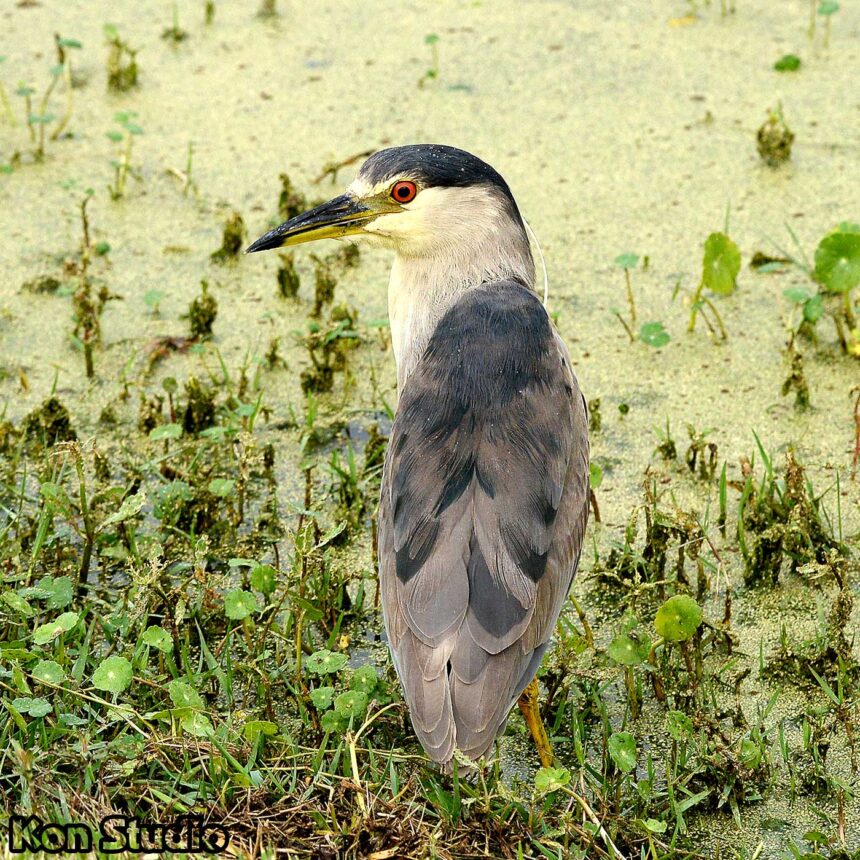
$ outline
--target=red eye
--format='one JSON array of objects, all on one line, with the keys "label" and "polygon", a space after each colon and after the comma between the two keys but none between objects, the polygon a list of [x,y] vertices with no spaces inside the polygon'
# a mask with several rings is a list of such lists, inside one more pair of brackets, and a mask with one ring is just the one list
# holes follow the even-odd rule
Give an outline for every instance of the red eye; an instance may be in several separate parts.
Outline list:
[{"label": "red eye", "polygon": [[390,192],[392,199],[400,203],[407,203],[412,201],[415,197],[417,193],[417,188],[414,182],[408,181],[398,181],[393,186]]}]

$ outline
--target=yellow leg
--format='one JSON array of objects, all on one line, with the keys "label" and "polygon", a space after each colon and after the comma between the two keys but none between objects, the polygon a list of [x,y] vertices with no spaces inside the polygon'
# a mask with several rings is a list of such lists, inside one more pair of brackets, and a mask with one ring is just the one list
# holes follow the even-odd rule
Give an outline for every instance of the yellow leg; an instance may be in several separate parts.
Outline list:
[{"label": "yellow leg", "polygon": [[535,677],[525,689],[519,699],[518,704],[535,742],[542,766],[551,767],[554,761],[553,750],[539,713],[538,696],[538,682]]}]

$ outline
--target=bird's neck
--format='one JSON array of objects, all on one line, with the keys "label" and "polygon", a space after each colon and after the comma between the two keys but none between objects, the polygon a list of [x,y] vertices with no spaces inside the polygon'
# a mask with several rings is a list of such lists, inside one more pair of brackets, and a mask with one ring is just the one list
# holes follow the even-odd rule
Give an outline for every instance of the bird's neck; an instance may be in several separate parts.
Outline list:
[{"label": "bird's neck", "polygon": [[447,247],[437,255],[423,254],[415,257],[401,252],[396,253],[389,281],[388,304],[393,347],[397,366],[398,391],[402,391],[404,384],[423,354],[440,319],[466,291],[496,280],[513,279],[534,290],[535,277],[534,264],[525,231],[521,229],[506,235],[493,233],[480,242],[458,247]]}]

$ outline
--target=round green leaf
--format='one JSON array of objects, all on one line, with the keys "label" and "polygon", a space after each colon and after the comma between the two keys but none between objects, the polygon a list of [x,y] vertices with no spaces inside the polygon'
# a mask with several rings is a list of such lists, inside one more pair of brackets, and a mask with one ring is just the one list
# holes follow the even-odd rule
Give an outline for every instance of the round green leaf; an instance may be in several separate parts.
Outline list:
[{"label": "round green leaf", "polygon": [[29,709],[33,701],[32,697],[17,697],[8,704],[16,711],[20,714],[25,714],[29,713]]},{"label": "round green leaf", "polygon": [[801,65],[801,60],[799,56],[792,54],[785,54],[774,64],[774,70],[781,72],[790,72],[797,71]]},{"label": "round green leaf", "polygon": [[253,743],[260,735],[267,736],[275,736],[278,732],[278,726],[274,722],[263,720],[249,720],[244,724],[243,733],[246,739]]},{"label": "round green leaf", "polygon": [[598,489],[602,483],[603,477],[603,470],[598,464],[593,461],[589,463],[589,484],[591,489]]},{"label": "round green leaf", "polygon": [[276,584],[277,571],[271,565],[256,565],[249,574],[249,578],[251,586],[258,591],[266,595],[270,595],[275,590]]},{"label": "round green leaf", "polygon": [[41,697],[37,697],[32,700],[29,710],[29,713],[32,717],[39,718],[43,717],[52,712],[53,708],[47,699]]},{"label": "round green leaf", "polygon": [[42,697],[19,697],[11,701],[11,706],[17,711],[22,714],[27,714],[36,718],[40,718],[45,716],[52,711],[52,707],[48,700]]},{"label": "round green leaf", "polygon": [[372,694],[376,688],[378,681],[378,677],[376,671],[372,665],[365,665],[357,669],[350,680],[350,689],[360,691],[368,695]]},{"label": "round green leaf", "polygon": [[793,303],[802,304],[812,297],[814,294],[808,287],[800,285],[797,285],[788,287],[783,290],[783,296]]},{"label": "round green leaf", "polygon": [[122,656],[111,656],[102,661],[97,668],[92,677],[92,683],[97,689],[107,692],[118,694],[127,689],[132,679],[132,667],[130,662]]},{"label": "round green leaf", "polygon": [[170,653],[173,649],[173,642],[169,633],[161,627],[156,625],[150,625],[144,633],[142,639],[144,644],[165,653]]},{"label": "round green leaf", "polygon": [[226,594],[224,600],[226,616],[233,620],[243,620],[259,609],[257,598],[253,593],[242,589],[234,589]]},{"label": "round green leaf", "polygon": [[803,840],[812,845],[819,846],[827,846],[830,842],[830,838],[825,834],[819,831],[810,830],[803,834]]},{"label": "round green leaf", "polygon": [[614,264],[624,269],[629,269],[634,268],[638,265],[639,257],[637,254],[630,252],[625,252],[615,258]]},{"label": "round green leaf", "polygon": [[368,694],[357,690],[351,690],[336,696],[334,703],[334,707],[335,711],[346,717],[360,718],[365,712],[368,704]]},{"label": "round green leaf", "polygon": [[156,289],[149,289],[144,295],[143,300],[146,305],[153,308],[157,307],[164,298],[165,294],[164,292]]},{"label": "round green leaf", "polygon": [[138,492],[127,497],[122,503],[117,511],[106,518],[102,524],[102,528],[129,520],[137,516],[143,508],[147,500],[146,491],[142,489]]},{"label": "round green leaf", "polygon": [[214,733],[214,729],[210,720],[206,715],[195,711],[184,715],[180,720],[180,725],[183,730],[189,734],[196,737],[211,737]]},{"label": "round green leaf", "polygon": [[345,654],[336,653],[323,649],[308,656],[305,660],[304,665],[307,670],[313,674],[321,675],[326,674],[333,674],[346,666],[348,659]]},{"label": "round green leaf", "polygon": [[49,684],[60,684],[65,678],[65,673],[62,667],[54,660],[41,660],[32,670],[33,677],[42,682]]},{"label": "round green leaf", "polygon": [[537,772],[535,776],[535,788],[539,794],[545,794],[554,791],[568,783],[571,778],[570,772],[566,768],[542,767]]},{"label": "round green leaf", "polygon": [[675,595],[663,603],[657,611],[654,623],[657,633],[665,640],[671,642],[682,642],[691,638],[702,622],[702,609],[693,599],[686,595]]},{"label": "round green leaf", "polygon": [[805,321],[813,324],[821,318],[825,310],[822,295],[814,295],[803,303],[803,316]]},{"label": "round green leaf", "polygon": [[168,423],[156,427],[151,430],[148,437],[153,440],[176,439],[181,438],[183,431],[182,426],[177,423]]},{"label": "round green leaf", "polygon": [[647,659],[650,649],[650,639],[645,635],[632,632],[620,632],[612,641],[607,650],[608,656],[617,663],[626,666],[633,666],[641,664]]},{"label": "round green leaf", "polygon": [[0,594],[0,598],[14,611],[26,617],[32,616],[35,611],[26,599],[14,591],[6,591]]},{"label": "round green leaf", "polygon": [[79,619],[78,613],[74,612],[64,612],[54,621],[43,624],[36,628],[33,634],[34,643],[41,645],[47,644],[55,639],[63,633],[71,630],[77,623]]},{"label": "round green leaf", "polygon": [[334,687],[330,686],[323,686],[309,690],[309,697],[313,705],[319,711],[323,711],[329,708],[332,704],[334,696]]},{"label": "round green leaf", "polygon": [[679,741],[689,738],[693,732],[694,726],[691,718],[681,711],[671,710],[666,713],[666,723],[668,732],[673,739]]},{"label": "round green leaf", "polygon": [[667,830],[667,822],[651,818],[650,818],[644,821],[643,823],[646,829],[651,832],[661,834]]},{"label": "round green leaf", "polygon": [[836,231],[823,238],[815,251],[815,279],[831,292],[842,293],[852,290],[860,283],[860,232]]},{"label": "round green leaf", "polygon": [[761,762],[762,756],[761,746],[748,737],[741,740],[739,757],[742,764],[749,769],[754,769],[758,767]]},{"label": "round green leaf", "polygon": [[217,478],[210,481],[208,487],[209,492],[218,497],[227,497],[231,495],[235,486],[235,481],[230,479],[221,478]]},{"label": "round green leaf", "polygon": [[36,586],[41,592],[40,597],[46,600],[46,609],[58,609],[63,608],[71,603],[73,599],[73,586],[71,578],[67,576],[54,577],[44,576],[37,582]]},{"label": "round green leaf", "polygon": [[655,321],[642,324],[638,336],[641,341],[654,348],[661,348],[670,342],[671,338],[661,322]]},{"label": "round green leaf", "polygon": [[333,733],[341,733],[346,730],[348,724],[348,720],[343,714],[333,710],[328,710],[321,716],[320,721],[321,727],[324,732]]},{"label": "round green leaf", "polygon": [[189,708],[197,710],[204,710],[205,706],[200,694],[188,683],[177,679],[169,682],[167,686],[168,692],[173,703],[176,708]]},{"label": "round green leaf", "polygon": [[631,771],[635,768],[637,755],[636,744],[634,736],[631,733],[624,731],[614,733],[609,737],[608,744],[608,750],[611,758],[616,767],[622,772],[627,773]]},{"label": "round green leaf", "polygon": [[722,295],[728,295],[734,291],[736,284],[736,279],[741,267],[741,255],[737,246],[725,233],[715,232],[708,236],[704,245],[703,268],[702,279],[705,286],[713,292]]}]

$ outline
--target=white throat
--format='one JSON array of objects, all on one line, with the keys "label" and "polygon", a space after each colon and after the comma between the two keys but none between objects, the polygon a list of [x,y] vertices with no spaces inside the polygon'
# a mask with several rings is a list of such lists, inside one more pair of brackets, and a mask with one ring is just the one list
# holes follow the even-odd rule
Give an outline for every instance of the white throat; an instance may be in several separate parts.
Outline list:
[{"label": "white throat", "polygon": [[516,279],[533,290],[535,278],[534,265],[527,237],[520,221],[494,200],[491,207],[472,208],[467,217],[449,226],[433,224],[438,241],[422,243],[417,249],[415,243],[394,236],[395,257],[390,276],[388,296],[388,309],[400,391],[423,353],[439,321],[465,291],[489,282],[505,279]]}]

